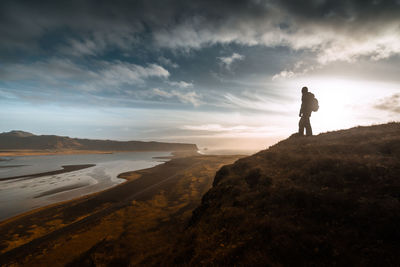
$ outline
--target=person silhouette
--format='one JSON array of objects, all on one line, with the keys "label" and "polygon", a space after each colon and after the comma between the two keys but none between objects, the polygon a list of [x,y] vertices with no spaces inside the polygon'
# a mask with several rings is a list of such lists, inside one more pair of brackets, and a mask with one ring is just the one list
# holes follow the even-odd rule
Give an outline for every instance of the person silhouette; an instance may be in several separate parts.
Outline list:
[{"label": "person silhouette", "polygon": [[307,87],[303,87],[302,90],[302,102],[299,114],[300,119],[299,124],[299,133],[298,131],[299,136],[304,136],[304,129],[306,129],[306,135],[308,136],[312,136],[312,130],[310,122],[310,118],[312,111],[311,103],[313,98],[313,94],[309,92]]}]

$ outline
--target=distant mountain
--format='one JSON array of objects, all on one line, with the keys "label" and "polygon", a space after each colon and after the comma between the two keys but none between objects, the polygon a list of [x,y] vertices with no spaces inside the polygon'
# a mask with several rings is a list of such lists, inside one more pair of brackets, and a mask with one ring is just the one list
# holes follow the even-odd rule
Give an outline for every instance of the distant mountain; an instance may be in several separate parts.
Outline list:
[{"label": "distant mountain", "polygon": [[0,133],[0,136],[4,136],[17,137],[25,137],[34,136],[34,134],[28,132],[16,130],[15,130],[8,132]]},{"label": "distant mountain", "polygon": [[11,132],[0,133],[0,149],[3,150],[24,149],[31,150],[86,150],[109,151],[198,151],[196,144],[176,143],[153,142],[131,141],[124,141],[102,140],[86,139],[72,138],[64,136],[48,135],[35,135],[31,133],[22,131],[9,131]]},{"label": "distant mountain", "polygon": [[389,124],[366,127],[358,127],[347,130],[326,133],[311,137],[292,137],[252,156],[238,160],[236,163],[222,167],[216,174],[212,188],[203,197],[201,205],[195,210],[184,235],[176,244],[170,255],[162,255],[166,265],[245,266],[399,266],[400,257],[400,123]]}]

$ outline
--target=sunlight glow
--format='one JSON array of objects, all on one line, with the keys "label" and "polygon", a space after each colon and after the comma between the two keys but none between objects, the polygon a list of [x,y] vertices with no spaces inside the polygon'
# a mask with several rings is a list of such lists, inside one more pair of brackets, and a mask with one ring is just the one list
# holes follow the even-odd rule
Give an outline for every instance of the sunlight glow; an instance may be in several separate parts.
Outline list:
[{"label": "sunlight glow", "polygon": [[388,83],[361,81],[346,79],[318,78],[308,80],[297,81],[298,84],[306,84],[311,92],[314,93],[319,102],[320,110],[312,114],[311,122],[315,133],[334,130],[342,129],[355,126],[374,123],[380,123],[385,121],[385,114],[381,113],[373,108],[377,101],[398,91],[398,86]]}]

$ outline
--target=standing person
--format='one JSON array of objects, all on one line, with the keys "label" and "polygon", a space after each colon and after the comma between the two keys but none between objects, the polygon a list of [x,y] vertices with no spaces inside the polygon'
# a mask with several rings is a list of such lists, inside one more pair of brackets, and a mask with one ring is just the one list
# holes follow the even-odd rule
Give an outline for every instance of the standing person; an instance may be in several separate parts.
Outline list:
[{"label": "standing person", "polygon": [[304,134],[304,127],[306,130],[306,135],[308,136],[312,136],[312,130],[310,122],[310,117],[313,110],[313,106],[312,108],[314,96],[311,92],[308,92],[308,88],[303,86],[302,91],[302,102],[299,114],[300,119],[299,124],[299,136],[303,136]]}]

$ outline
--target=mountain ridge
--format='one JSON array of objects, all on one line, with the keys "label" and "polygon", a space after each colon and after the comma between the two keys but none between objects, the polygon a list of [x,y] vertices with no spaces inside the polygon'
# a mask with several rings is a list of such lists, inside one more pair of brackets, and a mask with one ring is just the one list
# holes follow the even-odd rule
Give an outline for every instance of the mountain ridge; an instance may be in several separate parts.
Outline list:
[{"label": "mountain ridge", "polygon": [[6,150],[10,149],[43,150],[86,150],[109,151],[171,151],[198,151],[197,144],[179,143],[171,143],[151,141],[146,142],[142,141],[126,141],[104,140],[80,138],[72,138],[67,136],[47,135],[36,135],[28,132],[17,130],[12,130],[14,131],[0,133],[0,149]]}]

